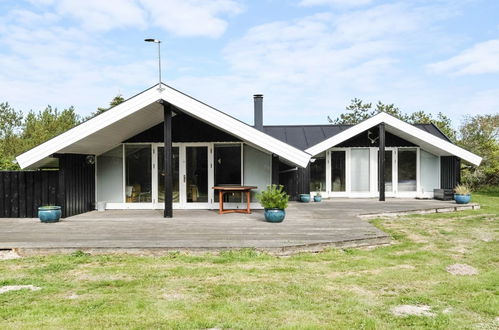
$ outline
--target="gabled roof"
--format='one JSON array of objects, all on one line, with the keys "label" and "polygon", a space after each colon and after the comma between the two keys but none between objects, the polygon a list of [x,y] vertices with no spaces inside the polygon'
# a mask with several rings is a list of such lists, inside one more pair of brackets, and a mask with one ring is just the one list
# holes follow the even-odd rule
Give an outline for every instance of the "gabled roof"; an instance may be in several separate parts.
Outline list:
[{"label": "gabled roof", "polygon": [[[301,150],[305,150],[354,126],[355,125],[339,124],[330,124],[326,125],[267,125],[263,127],[263,131],[268,134]],[[437,137],[450,142],[448,138],[433,124],[412,124],[416,127]]]},{"label": "gabled roof", "polygon": [[420,146],[424,149],[437,155],[444,156],[456,156],[477,166],[481,163],[482,158],[454,144],[447,140],[432,134],[427,131],[414,126],[392,116],[386,113],[380,113],[356,125],[350,127],[304,150],[311,155],[316,155],[349,139],[381,123],[385,123],[386,131],[398,136],[408,141]]},{"label": "gabled roof", "polygon": [[162,122],[163,118],[163,107],[157,101],[164,100],[189,115],[209,124],[265,151],[276,154],[285,160],[301,167],[306,167],[311,155],[260,131],[222,112],[168,86],[163,84],[161,91],[155,86],[135,96],[99,115],[55,137],[20,155],[16,158],[21,168],[36,168],[41,167],[48,163],[51,155],[58,153],[100,154],[133,136]]}]

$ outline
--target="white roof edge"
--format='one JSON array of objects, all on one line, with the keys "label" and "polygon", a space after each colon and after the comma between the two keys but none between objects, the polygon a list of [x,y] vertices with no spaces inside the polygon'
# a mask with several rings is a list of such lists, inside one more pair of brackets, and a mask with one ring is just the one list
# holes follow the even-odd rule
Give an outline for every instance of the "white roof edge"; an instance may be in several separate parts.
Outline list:
[{"label": "white roof edge", "polygon": [[481,157],[466,150],[450,142],[444,140],[425,131],[405,122],[386,113],[380,113],[372,117],[337,134],[332,137],[321,142],[305,150],[307,152],[313,156],[318,154],[361,133],[370,128],[383,122],[406,133],[411,135],[420,140],[432,145],[437,148],[454,155],[477,166],[481,163],[482,159]]},{"label": "white roof edge", "polygon": [[250,142],[299,166],[306,167],[310,159],[311,155],[252,127],[222,112],[199,101],[168,86],[163,84],[163,90],[159,91],[155,86],[129,99],[98,116],[91,119],[51,139],[16,157],[21,168],[26,168],[53,154],[106,127],[161,99],[166,101],[189,114],[213,125],[245,141]]}]

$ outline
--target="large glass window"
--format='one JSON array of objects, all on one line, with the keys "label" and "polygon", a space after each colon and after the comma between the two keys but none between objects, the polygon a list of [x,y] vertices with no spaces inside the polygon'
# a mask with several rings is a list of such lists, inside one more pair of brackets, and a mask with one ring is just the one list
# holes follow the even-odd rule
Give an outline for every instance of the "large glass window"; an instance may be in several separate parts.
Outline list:
[{"label": "large glass window", "polygon": [[326,191],[326,161],[325,152],[314,157],[315,161],[310,163],[310,191]]},{"label": "large glass window", "polygon": [[417,171],[417,150],[414,148],[398,148],[398,191],[416,191],[417,187],[416,185]]},{"label": "large glass window", "polygon": [[188,203],[204,203],[208,202],[208,147],[204,146],[196,147],[188,147],[186,149],[186,177],[187,199]]},{"label": "large glass window", "polygon": [[[164,157],[164,147],[158,147],[158,202],[164,202],[165,194],[165,189],[164,182],[165,178]],[[174,203],[179,203],[179,147],[172,147],[173,167],[173,190],[172,194]]]},{"label": "large glass window", "polygon": [[123,203],[123,151],[122,144],[116,148],[109,151],[97,157],[97,201],[101,201]]},{"label": "large glass window", "polygon": [[345,151],[331,151],[331,191],[336,192],[342,192],[346,191],[345,168],[346,168],[345,163]]},{"label": "large glass window", "polygon": [[126,191],[126,203],[150,203],[152,200],[152,193],[151,154],[151,145],[125,145]]},{"label": "large glass window", "polygon": [[351,149],[351,192],[367,192],[370,190],[370,186],[369,182],[370,178],[369,171],[370,173],[369,160],[369,149]]},{"label": "large glass window", "polygon": [[[214,147],[214,182],[216,186],[241,185],[241,144],[216,144]],[[234,193],[224,195],[225,202],[241,202],[241,192],[236,192]],[[218,191],[214,196],[215,202],[219,201]]]},{"label": "large glass window", "polygon": [[[393,168],[392,163],[392,150],[385,150],[385,163],[384,167],[385,191],[388,192],[393,192],[392,171]],[[378,183],[379,181],[379,171],[378,173]],[[379,150],[378,152],[378,158],[379,156]],[[378,189],[379,191],[379,186]]]}]

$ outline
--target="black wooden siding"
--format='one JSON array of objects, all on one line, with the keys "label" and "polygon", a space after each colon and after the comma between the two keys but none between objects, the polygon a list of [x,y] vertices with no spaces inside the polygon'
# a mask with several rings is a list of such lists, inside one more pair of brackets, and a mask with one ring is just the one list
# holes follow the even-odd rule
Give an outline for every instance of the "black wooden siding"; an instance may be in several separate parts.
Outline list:
[{"label": "black wooden siding", "polygon": [[279,165],[280,172],[279,175],[279,184],[284,186],[284,189],[290,197],[290,200],[294,201],[298,201],[300,194],[310,194],[310,165],[305,168],[298,168],[296,169],[281,162]]},{"label": "black wooden siding", "polygon": [[460,184],[461,178],[461,161],[458,157],[452,156],[441,156],[441,189],[454,189],[456,185]]},{"label": "black wooden siding", "polygon": [[[237,142],[241,140],[229,134],[203,122],[185,114],[180,113],[172,118],[172,142]],[[130,142],[164,142],[163,122],[125,141],[125,143]]]},{"label": "black wooden siding", "polygon": [[59,156],[59,176],[58,184],[59,188],[58,203],[62,208],[62,217],[68,217],[90,211],[95,209],[95,165],[86,163],[87,155],[75,154],[63,154]]},{"label": "black wooden siding", "polygon": [[38,211],[38,207],[45,205],[57,205],[58,187],[58,171],[0,171],[0,217],[9,218],[13,218],[17,217],[24,218],[28,218],[37,217]]}]

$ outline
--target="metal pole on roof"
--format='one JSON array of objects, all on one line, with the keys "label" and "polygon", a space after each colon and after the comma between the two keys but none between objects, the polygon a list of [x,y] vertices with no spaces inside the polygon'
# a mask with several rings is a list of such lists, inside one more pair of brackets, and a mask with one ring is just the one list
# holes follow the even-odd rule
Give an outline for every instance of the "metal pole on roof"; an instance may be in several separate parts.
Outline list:
[{"label": "metal pole on roof", "polygon": [[157,43],[158,45],[158,63],[159,81],[158,90],[160,91],[164,89],[160,86],[162,86],[161,75],[161,54],[160,47],[161,41],[157,39],[148,38],[143,40],[146,42],[150,42]]}]

